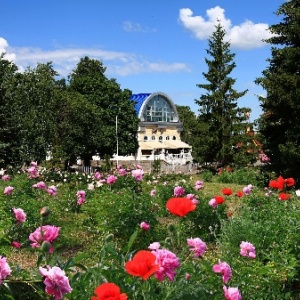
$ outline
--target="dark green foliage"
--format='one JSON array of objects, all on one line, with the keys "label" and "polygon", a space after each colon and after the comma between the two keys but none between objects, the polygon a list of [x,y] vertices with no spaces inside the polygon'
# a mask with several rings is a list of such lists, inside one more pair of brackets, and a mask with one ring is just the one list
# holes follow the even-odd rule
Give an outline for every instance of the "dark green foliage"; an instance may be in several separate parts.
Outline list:
[{"label": "dark green foliage", "polygon": [[230,74],[236,66],[234,60],[235,54],[230,52],[230,43],[223,41],[226,33],[220,22],[208,42],[209,46],[207,53],[212,59],[205,58],[205,61],[208,66],[208,72],[202,74],[208,83],[196,85],[201,89],[207,90],[206,94],[202,94],[199,100],[194,100],[199,106],[198,124],[200,125],[197,140],[198,146],[197,150],[201,156],[201,162],[219,162],[222,166],[234,162],[239,165],[244,165],[251,161],[253,157],[249,157],[247,161],[242,162],[234,157],[240,154],[240,152],[244,155],[247,150],[248,143],[251,139],[245,132],[247,128],[252,126],[248,121],[248,114],[251,110],[248,108],[239,108],[237,104],[237,100],[246,94],[247,90],[238,93],[233,86],[237,80],[230,77]]},{"label": "dark green foliage", "polygon": [[[236,215],[227,220],[222,222],[222,233],[219,243],[219,247],[222,259],[231,265],[234,273],[232,284],[239,282],[244,298],[249,299],[289,299],[294,291],[294,283],[299,279],[299,236],[297,233],[300,227],[299,208],[298,200],[292,199],[286,202],[278,200],[277,192],[275,195],[267,197],[252,195],[243,198],[243,205]],[[256,258],[252,260],[247,257],[236,258],[239,254],[239,246],[242,241],[247,241],[253,244],[256,249]],[[268,278],[267,281],[262,281],[261,277]]]},{"label": "dark green foliage", "polygon": [[266,91],[266,97],[259,97],[263,113],[258,120],[259,130],[263,137],[263,146],[266,153],[271,159],[270,169],[286,177],[300,178],[300,171],[299,167],[300,159],[300,123],[298,122],[300,110],[300,78],[299,74],[300,70],[300,0],[285,1],[276,12],[277,16],[283,16],[278,24],[270,26],[270,31],[275,35],[266,41],[272,46],[271,51],[271,58],[268,59],[269,65],[262,73],[262,77],[257,79],[256,83],[261,85]]}]

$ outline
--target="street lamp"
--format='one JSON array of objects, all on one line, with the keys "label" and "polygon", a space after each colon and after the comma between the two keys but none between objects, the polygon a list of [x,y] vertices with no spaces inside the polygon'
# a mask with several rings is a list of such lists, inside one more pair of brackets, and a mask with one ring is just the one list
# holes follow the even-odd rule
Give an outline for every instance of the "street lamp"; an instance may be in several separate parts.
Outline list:
[{"label": "street lamp", "polygon": [[118,161],[119,150],[118,141],[118,116],[116,113],[116,118],[115,122],[116,128],[116,142],[117,154],[116,152],[117,158],[117,167],[118,169],[118,164],[119,166]]}]

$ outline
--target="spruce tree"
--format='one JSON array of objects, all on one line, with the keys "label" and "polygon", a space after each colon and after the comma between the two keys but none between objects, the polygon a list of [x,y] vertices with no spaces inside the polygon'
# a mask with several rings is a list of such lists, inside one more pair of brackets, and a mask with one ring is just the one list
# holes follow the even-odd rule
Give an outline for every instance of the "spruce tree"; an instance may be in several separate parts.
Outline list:
[{"label": "spruce tree", "polygon": [[300,178],[300,125],[299,121],[300,107],[300,4],[300,0],[292,0],[286,2],[280,6],[276,13],[277,16],[282,16],[282,20],[278,24],[270,26],[270,32],[274,35],[269,39],[265,41],[272,45],[271,50],[271,58],[268,59],[269,65],[262,73],[263,76],[257,79],[256,83],[261,85],[266,91],[266,97],[259,97],[263,113],[258,120],[259,130],[264,139],[263,144],[265,152],[271,159],[269,167],[278,174],[288,177]]},{"label": "spruce tree", "polygon": [[[248,118],[248,114],[251,110],[248,108],[239,108],[237,100],[246,94],[247,90],[238,93],[233,87],[237,80],[229,76],[236,66],[234,60],[235,54],[230,52],[230,42],[224,40],[226,32],[220,23],[218,23],[214,32],[208,41],[209,48],[206,51],[210,58],[205,58],[205,61],[208,66],[208,73],[202,73],[208,83],[198,84],[199,88],[206,90],[206,93],[201,95],[200,99],[194,102],[199,105],[199,111],[198,122],[203,125],[201,132],[199,132],[202,146],[200,150],[203,161],[218,162],[222,165],[228,165],[235,161],[240,164],[241,160],[235,157],[241,157],[240,153],[248,155],[247,149],[252,138],[246,134],[246,128],[252,124],[247,124]],[[253,154],[251,157],[247,157],[247,162],[253,158]]]}]

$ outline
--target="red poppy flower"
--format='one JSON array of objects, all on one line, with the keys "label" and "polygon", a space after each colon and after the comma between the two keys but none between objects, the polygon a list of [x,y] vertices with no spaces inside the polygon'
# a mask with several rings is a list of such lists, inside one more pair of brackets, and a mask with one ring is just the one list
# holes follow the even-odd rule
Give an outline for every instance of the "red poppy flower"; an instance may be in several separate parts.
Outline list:
[{"label": "red poppy flower", "polygon": [[156,257],[154,254],[149,251],[144,250],[140,250],[142,251],[137,252],[133,258],[133,259],[129,261],[125,264],[125,268],[127,272],[131,275],[135,276],[139,276],[143,278],[145,280],[147,279],[154,273],[158,270],[159,266],[160,265],[156,264],[155,265]]},{"label": "red poppy flower", "polygon": [[97,295],[95,296],[91,296],[91,300],[104,300],[108,299],[121,300],[127,300],[128,297],[127,296],[125,293],[121,293],[120,288],[116,285],[113,283],[103,283],[96,288],[94,292]]},{"label": "red poppy flower", "polygon": [[289,199],[291,196],[290,194],[284,193],[280,193],[279,196],[279,200],[285,201]]},{"label": "red poppy flower", "polygon": [[227,196],[230,196],[232,194],[232,190],[229,188],[223,188],[222,191],[223,194]]},{"label": "red poppy flower", "polygon": [[285,181],[283,177],[281,176],[279,176],[277,180],[278,191],[279,190],[283,190],[284,189]]},{"label": "red poppy flower", "polygon": [[224,199],[222,196],[214,196],[215,200],[216,200],[217,204],[221,204],[224,203],[225,200]]},{"label": "red poppy flower", "polygon": [[190,212],[196,209],[196,204],[195,204],[188,198],[183,198],[177,197],[179,198],[171,198],[167,201],[166,206],[167,208],[170,212],[171,213],[177,216],[183,217],[186,215]]},{"label": "red poppy flower", "polygon": [[270,188],[274,188],[277,189],[278,187],[278,185],[277,180],[270,180],[269,185]]},{"label": "red poppy flower", "polygon": [[237,191],[236,194],[236,196],[240,198],[241,197],[245,194],[241,191]]},{"label": "red poppy flower", "polygon": [[294,186],[295,184],[295,180],[292,178],[289,178],[285,179],[285,182],[288,187]]}]

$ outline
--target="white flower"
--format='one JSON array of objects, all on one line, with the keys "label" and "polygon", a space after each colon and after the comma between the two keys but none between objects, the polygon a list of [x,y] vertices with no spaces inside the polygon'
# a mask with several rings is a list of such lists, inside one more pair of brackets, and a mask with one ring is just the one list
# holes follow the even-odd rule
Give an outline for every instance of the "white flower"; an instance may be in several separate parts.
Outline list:
[{"label": "white flower", "polygon": [[299,189],[295,191],[297,197],[300,197],[300,190]]}]

